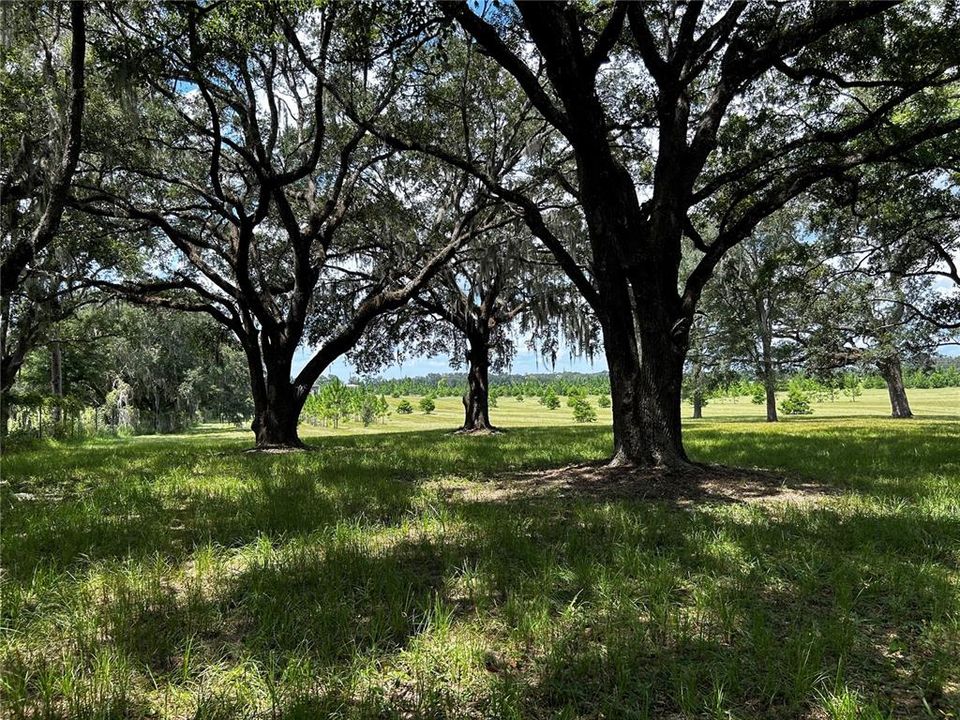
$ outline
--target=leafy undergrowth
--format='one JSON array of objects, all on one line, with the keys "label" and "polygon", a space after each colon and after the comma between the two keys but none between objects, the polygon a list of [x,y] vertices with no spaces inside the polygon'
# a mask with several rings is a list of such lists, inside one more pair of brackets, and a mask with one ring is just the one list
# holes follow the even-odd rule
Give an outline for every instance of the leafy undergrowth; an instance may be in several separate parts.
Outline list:
[{"label": "leafy undergrowth", "polygon": [[853,419],[782,422],[702,422],[687,430],[688,448],[698,461],[769,470],[828,489],[809,502],[743,502],[658,495],[656,500],[586,492],[486,493],[499,479],[603,458],[611,433],[599,427],[524,428],[489,437],[465,437],[434,431],[313,438],[311,454],[243,455],[247,434],[36,444],[3,457],[2,696],[5,718],[410,718],[957,718],[960,706],[960,421]]}]

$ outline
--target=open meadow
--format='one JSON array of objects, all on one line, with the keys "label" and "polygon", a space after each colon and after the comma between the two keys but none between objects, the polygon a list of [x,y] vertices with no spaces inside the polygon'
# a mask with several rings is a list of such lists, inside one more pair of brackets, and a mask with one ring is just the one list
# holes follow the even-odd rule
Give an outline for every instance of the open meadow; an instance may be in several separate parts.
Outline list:
[{"label": "open meadow", "polygon": [[534,488],[537,471],[603,458],[612,445],[606,412],[595,425],[573,425],[569,407],[548,411],[531,399],[501,398],[492,418],[509,431],[496,436],[452,436],[461,412],[458,398],[442,398],[432,415],[392,416],[384,426],[303,429],[312,453],[241,454],[252,442],[247,430],[206,427],[186,435],[106,439],[9,447],[3,458],[2,693],[4,718],[801,718],[956,718],[960,712],[960,389],[911,391],[916,420],[883,419],[885,394],[871,390],[855,401],[817,404],[813,416],[767,425],[747,398],[708,404],[705,420],[686,423],[687,446],[696,461],[778,470],[790,482],[811,481],[821,489],[790,498],[656,498]]}]

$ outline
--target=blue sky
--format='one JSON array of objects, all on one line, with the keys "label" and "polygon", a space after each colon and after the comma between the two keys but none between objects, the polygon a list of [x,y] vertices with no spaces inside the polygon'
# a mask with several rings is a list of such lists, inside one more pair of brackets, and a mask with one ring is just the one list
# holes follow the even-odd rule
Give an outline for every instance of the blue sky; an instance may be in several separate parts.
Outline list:
[{"label": "blue sky", "polygon": [[[536,352],[524,350],[517,353],[510,371],[517,374],[531,374],[569,371],[590,373],[607,370],[606,361],[602,354],[594,358],[592,362],[586,358],[570,358],[566,355],[559,357],[555,368],[551,368]],[[410,358],[402,364],[388,366],[376,374],[385,378],[397,378],[422,376],[432,373],[456,372],[449,366],[449,359],[445,356]],[[342,356],[329,367],[324,375],[335,375],[345,382],[356,372]],[[309,348],[300,348],[294,359],[293,375],[297,373],[308,360],[313,351]],[[940,348],[940,354],[952,356],[960,354],[960,347],[952,344]]]},{"label": "blue sky", "polygon": [[[513,362],[510,372],[521,374],[545,373],[570,371],[581,372],[598,372],[607,370],[605,359],[601,356],[595,357],[592,364],[587,358],[576,358],[572,359],[565,355],[558,358],[555,368],[550,367],[536,352],[524,350],[518,352]],[[449,366],[449,360],[445,355],[435,357],[420,357],[408,359],[401,365],[392,365],[377,374],[386,378],[414,377],[434,373],[456,372]],[[335,375],[343,381],[347,380],[356,372],[342,356],[330,366],[324,375]],[[302,347],[295,356],[293,370],[294,376],[309,359],[312,349]]]}]

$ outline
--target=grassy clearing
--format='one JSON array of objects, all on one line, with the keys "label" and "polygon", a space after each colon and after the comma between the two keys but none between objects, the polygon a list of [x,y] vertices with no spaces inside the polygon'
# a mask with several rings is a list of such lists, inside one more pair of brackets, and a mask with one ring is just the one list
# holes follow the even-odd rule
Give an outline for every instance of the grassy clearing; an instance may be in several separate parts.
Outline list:
[{"label": "grassy clearing", "polygon": [[816,415],[767,426],[749,400],[710,404],[707,419],[687,425],[688,448],[697,460],[778,469],[836,486],[840,492],[815,504],[703,504],[691,509],[674,503],[545,496],[491,500],[453,490],[482,484],[502,472],[553,467],[603,457],[609,450],[608,414],[593,426],[572,426],[568,407],[549,412],[532,401],[501,400],[494,421],[513,429],[501,436],[463,438],[446,432],[459,422],[459,401],[442,398],[435,414],[392,418],[385,427],[305,430],[315,452],[281,456],[244,455],[235,451],[250,444],[249,433],[216,429],[183,436],[24,446],[3,457],[2,686],[3,716],[12,718],[477,717],[510,718],[944,718],[960,716],[960,391],[912,391],[916,420],[905,422],[867,416],[885,413],[882,393],[816,407]]}]

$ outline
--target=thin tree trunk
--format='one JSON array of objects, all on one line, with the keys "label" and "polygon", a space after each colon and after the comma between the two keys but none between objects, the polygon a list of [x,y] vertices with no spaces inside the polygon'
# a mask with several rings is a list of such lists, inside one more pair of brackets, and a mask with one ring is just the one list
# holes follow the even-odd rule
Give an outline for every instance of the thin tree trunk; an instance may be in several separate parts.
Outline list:
[{"label": "thin tree trunk", "polygon": [[764,384],[766,403],[766,418],[768,422],[778,422],[778,416],[776,402],[776,380],[772,368],[768,368],[765,363],[763,383]]},{"label": "thin tree trunk", "polygon": [[0,394],[0,437],[7,437],[9,430],[10,409],[8,400],[5,394]]},{"label": "thin tree trunk", "polygon": [[895,355],[891,357],[876,363],[881,375],[886,383],[891,405],[891,417],[904,419],[912,418],[913,414],[910,408],[903,380],[901,360]]},{"label": "thin tree trunk", "polygon": [[491,431],[495,429],[489,421],[489,336],[481,332],[468,335],[468,350],[467,354],[468,368],[468,386],[467,391],[463,398],[465,413],[464,423],[461,430],[465,432],[486,431]]},{"label": "thin tree trunk", "polygon": [[699,352],[697,358],[693,363],[691,376],[693,387],[692,395],[693,409],[693,419],[702,419],[703,395],[702,384],[702,367]]},{"label": "thin tree trunk", "polygon": [[54,425],[59,425],[62,421],[62,407],[61,403],[63,396],[62,359],[62,349],[60,341],[55,339],[51,343],[50,348],[51,356],[51,393],[55,399],[54,403],[51,409],[51,419]]},{"label": "thin tree trunk", "polygon": [[762,299],[757,299],[757,305],[759,328],[761,343],[761,368],[766,400],[766,418],[768,422],[777,422],[778,418],[776,402],[776,374],[772,351],[772,329],[770,325],[769,312]]}]

